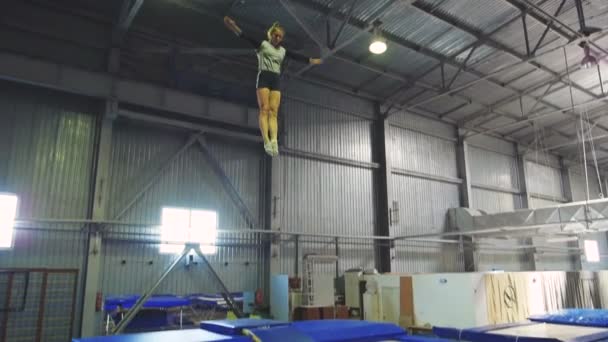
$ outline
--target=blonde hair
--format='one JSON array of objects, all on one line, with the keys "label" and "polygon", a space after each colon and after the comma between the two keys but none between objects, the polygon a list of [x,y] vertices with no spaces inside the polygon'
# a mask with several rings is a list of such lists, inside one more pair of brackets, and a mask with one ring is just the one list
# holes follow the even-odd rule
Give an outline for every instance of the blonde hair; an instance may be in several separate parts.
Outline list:
[{"label": "blonde hair", "polygon": [[285,33],[285,29],[278,23],[280,22],[274,22],[267,32],[267,37],[269,41],[272,39],[272,33],[277,30],[280,30],[284,35]]}]

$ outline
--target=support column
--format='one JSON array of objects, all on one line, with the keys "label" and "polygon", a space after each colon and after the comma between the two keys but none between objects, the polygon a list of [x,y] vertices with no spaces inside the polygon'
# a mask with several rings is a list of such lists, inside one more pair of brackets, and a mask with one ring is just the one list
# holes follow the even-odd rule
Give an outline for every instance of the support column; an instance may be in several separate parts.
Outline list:
[{"label": "support column", "polygon": [[[519,184],[519,188],[521,193],[522,201],[522,208],[532,208],[530,192],[528,185],[528,181],[526,165],[525,154],[525,149],[521,148],[518,144],[514,144],[515,149],[517,153],[517,167]],[[536,252],[536,248],[532,248],[527,250],[531,270],[536,270],[537,268],[536,264],[538,256]],[[525,243],[530,245],[534,245],[534,238],[525,238]]]},{"label": "support column", "polygon": [[[563,197],[569,202],[573,202],[573,195],[571,177],[569,165],[567,163],[564,158],[560,157],[559,161],[560,163],[560,169],[563,191]],[[583,269],[583,255],[574,256],[575,260],[575,267],[578,271]],[[572,246],[581,248],[581,252],[583,251],[584,245],[583,241],[579,240],[578,242],[572,243]]]},{"label": "support column", "polygon": [[[284,199],[282,197],[282,187],[281,176],[282,164],[284,157],[280,156],[272,158],[268,158],[270,166],[268,169],[269,173],[267,176],[269,189],[270,201],[268,204],[268,217],[267,222],[270,222],[270,230],[278,232],[282,230],[282,215]],[[281,236],[277,234],[270,235],[270,276],[281,273]],[[297,259],[297,252],[294,257]],[[297,251],[297,241],[295,247]],[[296,264],[299,260],[295,260]]]},{"label": "support column", "polygon": [[459,176],[462,180],[460,188],[460,206],[466,208],[473,208],[473,203],[471,181],[471,176],[469,164],[469,148],[467,143],[464,138],[464,132],[460,132],[460,130],[457,131],[458,136],[457,155],[457,164]]},{"label": "support column", "polygon": [[[379,236],[390,236],[390,205],[392,197],[390,184],[391,176],[390,151],[389,149],[390,139],[390,126],[388,120],[381,114],[380,105],[376,105],[376,119],[374,123],[373,146],[373,152],[374,160],[378,162],[380,166],[375,173],[376,201],[376,224],[374,227],[374,235]],[[386,273],[391,271],[391,248],[395,248],[390,240],[375,240],[374,244],[375,268],[381,273]]]},{"label": "support column", "polygon": [[[460,201],[460,206],[464,208],[472,208],[473,202],[471,182],[471,176],[469,162],[469,149],[468,144],[464,138],[464,133],[457,129],[458,140],[457,145],[457,159],[458,175],[462,180],[459,193]],[[464,260],[464,267],[466,272],[474,272],[477,270],[476,255],[473,236],[460,236],[460,250],[463,254]]]},{"label": "support column", "polygon": [[[93,194],[93,207],[91,217],[94,220],[102,220],[107,219],[107,213],[109,189],[109,181],[110,163],[112,143],[113,122],[117,115],[118,111],[118,105],[116,101],[106,101],[105,108],[99,126],[95,167],[95,186]],[[96,298],[97,294],[100,290],[100,280],[102,251],[102,236],[97,225],[89,226],[88,249],[86,260],[84,295],[81,326],[81,335],[85,337],[97,335],[96,327],[97,323],[96,310]]]},{"label": "support column", "polygon": [[573,194],[572,189],[570,172],[569,167],[565,161],[561,156],[559,160],[560,164],[560,168],[561,176],[563,191],[563,196],[567,201],[568,202],[572,202],[573,200]]},{"label": "support column", "polygon": [[[473,208],[473,192],[471,186],[471,169],[469,165],[469,145],[464,137],[464,132],[457,128],[456,133],[458,137],[458,142],[456,148],[456,162],[458,169],[458,176],[462,181],[459,192],[460,198],[460,206],[463,208]],[[465,272],[473,272],[477,271],[477,256],[475,252],[475,242],[473,237],[462,235],[460,238],[460,251],[463,255],[464,261],[464,268]]]},{"label": "support column", "polygon": [[517,165],[519,184],[519,188],[521,193],[522,199],[522,208],[531,208],[531,200],[530,193],[528,187],[528,183],[526,165],[525,156],[523,151],[518,144],[514,144],[517,152]]}]

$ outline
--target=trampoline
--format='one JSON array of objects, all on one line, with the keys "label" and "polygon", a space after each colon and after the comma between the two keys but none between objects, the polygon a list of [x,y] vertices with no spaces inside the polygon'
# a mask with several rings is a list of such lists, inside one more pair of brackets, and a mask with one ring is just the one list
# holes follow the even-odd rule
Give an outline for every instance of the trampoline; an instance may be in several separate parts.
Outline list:
[{"label": "trampoline", "polygon": [[[150,297],[144,304],[142,309],[128,325],[126,330],[131,331],[160,330],[166,329],[178,324],[180,329],[183,328],[184,323],[183,314],[183,308],[192,305],[188,298],[172,295],[156,295]],[[106,314],[105,323],[106,335],[110,332],[111,326],[121,321],[128,310],[135,305],[140,296],[138,295],[127,295],[125,296],[111,296],[106,298],[104,302],[104,310]],[[174,314],[177,310],[178,316],[176,320]]]},{"label": "trampoline", "polygon": [[243,341],[252,342],[256,340],[263,342],[285,341],[294,342],[373,342],[380,341],[439,342],[444,340],[422,337],[408,336],[405,330],[391,323],[386,323],[346,320],[307,321],[290,323],[263,319],[240,319],[238,320],[223,320],[202,322],[199,329],[192,329],[133,334],[74,339],[73,342],[147,342],[168,341],[191,342],[220,341]]}]

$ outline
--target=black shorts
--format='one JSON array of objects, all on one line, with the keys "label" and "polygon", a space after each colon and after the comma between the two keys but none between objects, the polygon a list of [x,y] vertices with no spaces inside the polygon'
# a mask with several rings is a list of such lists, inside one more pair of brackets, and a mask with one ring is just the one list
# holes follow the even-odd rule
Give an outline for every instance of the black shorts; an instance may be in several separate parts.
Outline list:
[{"label": "black shorts", "polygon": [[280,75],[276,73],[268,71],[260,71],[258,75],[256,83],[256,89],[264,88],[268,88],[272,91],[280,91]]}]

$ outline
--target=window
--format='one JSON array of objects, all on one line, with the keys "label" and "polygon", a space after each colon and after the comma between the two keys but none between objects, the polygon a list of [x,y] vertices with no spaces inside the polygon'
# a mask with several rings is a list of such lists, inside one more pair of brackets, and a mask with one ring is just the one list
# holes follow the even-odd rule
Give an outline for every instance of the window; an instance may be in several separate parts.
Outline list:
[{"label": "window", "polygon": [[4,194],[0,193],[0,248],[12,248],[13,244],[13,239],[14,223],[16,216],[18,199],[16,195],[12,194]]},{"label": "window", "polygon": [[216,248],[215,244],[217,236],[217,213],[213,211],[201,210],[182,208],[176,208],[164,207],[162,213],[161,242],[172,242],[172,244],[161,244],[160,249],[160,253],[174,253],[178,254],[182,252],[186,243],[196,243],[200,244],[201,251],[205,254],[216,254]]},{"label": "window", "polygon": [[598,242],[595,240],[586,240],[585,239],[584,244],[585,255],[587,262],[599,262],[600,260],[599,250],[598,246]]}]

